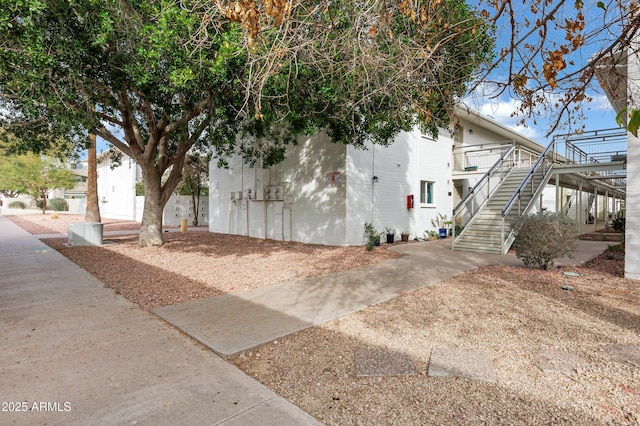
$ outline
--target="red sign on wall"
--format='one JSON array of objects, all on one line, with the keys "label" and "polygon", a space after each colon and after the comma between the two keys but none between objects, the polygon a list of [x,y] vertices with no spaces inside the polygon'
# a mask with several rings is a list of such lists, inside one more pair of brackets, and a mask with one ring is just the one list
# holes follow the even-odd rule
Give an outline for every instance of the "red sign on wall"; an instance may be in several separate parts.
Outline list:
[{"label": "red sign on wall", "polygon": [[343,176],[342,172],[339,172],[335,171],[333,172],[329,172],[325,174],[326,179],[326,183],[328,187],[342,187],[343,181]]}]

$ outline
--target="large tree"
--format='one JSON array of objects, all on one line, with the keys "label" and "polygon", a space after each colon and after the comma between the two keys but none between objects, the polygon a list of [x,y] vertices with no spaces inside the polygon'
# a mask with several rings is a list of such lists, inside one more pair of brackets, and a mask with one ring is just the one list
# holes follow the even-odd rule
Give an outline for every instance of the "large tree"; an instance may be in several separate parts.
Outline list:
[{"label": "large tree", "polygon": [[[476,67],[491,55],[490,28],[460,0],[428,1],[415,10],[405,2],[372,5],[365,1],[299,2],[294,12],[282,1],[268,2],[274,25],[258,39],[247,24],[252,19],[251,1],[241,0],[228,9],[223,4],[207,10],[211,2],[152,0],[144,2],[116,0],[37,1],[12,2],[1,0],[0,27],[5,37],[0,41],[0,91],[2,120],[22,130],[38,129],[86,140],[86,132],[93,132],[138,162],[144,177],[145,202],[140,239],[141,246],[162,244],[162,209],[181,178],[185,157],[195,144],[202,153],[208,146],[221,159],[238,149],[251,162],[259,158],[263,167],[281,160],[296,134],[325,129],[336,142],[362,144],[367,140],[388,144],[398,132],[419,124],[432,133],[447,122],[454,103],[463,95]],[[371,13],[363,19],[354,19],[365,10]]]},{"label": "large tree", "polygon": [[[80,144],[86,144],[87,133],[94,133],[137,161],[142,169],[146,191],[140,245],[162,245],[162,210],[180,179],[185,156],[193,145],[200,142],[214,144],[232,140],[237,126],[237,80],[242,74],[242,55],[235,55],[226,47],[237,32],[228,31],[220,35],[211,49],[195,51],[187,45],[192,28],[196,25],[199,16],[188,13],[172,1],[132,2],[109,0],[103,2],[85,1],[58,1],[42,2],[34,0],[16,4],[3,0],[0,27],[7,36],[0,41],[0,95],[4,102],[4,118],[16,132],[43,131],[75,137]],[[167,171],[168,179],[161,179]]]},{"label": "large tree", "polygon": [[[387,69],[394,67],[413,73],[413,61],[423,59],[427,68],[450,73],[461,63],[450,63],[448,57],[468,54],[466,43],[485,28],[472,18],[480,15],[485,26],[494,27],[498,35],[495,56],[483,62],[468,87],[484,104],[489,98],[514,100],[514,115],[520,115],[522,123],[534,123],[541,116],[549,120],[549,135],[562,127],[564,131],[579,131],[584,127],[585,112],[602,91],[595,75],[603,68],[619,75],[619,81],[626,80],[626,56],[638,53],[632,41],[640,30],[640,5],[637,1],[619,0],[594,1],[570,0],[482,0],[467,2],[479,12],[472,16],[460,12],[468,7],[461,2],[442,0],[372,0],[351,2],[278,0],[218,0],[210,3],[210,16],[221,10],[230,19],[241,23],[246,30],[248,43],[266,48],[270,54],[252,54],[253,72],[249,92],[259,97],[268,75],[284,64],[310,63],[337,79],[355,76],[363,83],[356,94],[367,100],[367,94],[383,92],[390,99],[399,99],[404,106],[411,105],[406,98],[415,92],[398,78],[387,79],[387,84],[378,84],[377,78],[388,78]],[[404,45],[406,50],[380,56],[381,42],[389,46]],[[636,133],[640,122],[640,112],[631,112],[630,130]],[[415,44],[413,35],[405,31],[413,26],[425,37]],[[198,30],[203,42],[208,39],[207,26]],[[392,25],[403,20],[409,24],[401,31]],[[300,54],[306,49],[312,54],[301,61]],[[639,104],[638,94],[628,93],[629,98]],[[451,89],[434,83],[433,91]],[[362,36],[368,32],[376,37],[374,41]],[[451,81],[459,81],[454,71],[449,77]]]}]

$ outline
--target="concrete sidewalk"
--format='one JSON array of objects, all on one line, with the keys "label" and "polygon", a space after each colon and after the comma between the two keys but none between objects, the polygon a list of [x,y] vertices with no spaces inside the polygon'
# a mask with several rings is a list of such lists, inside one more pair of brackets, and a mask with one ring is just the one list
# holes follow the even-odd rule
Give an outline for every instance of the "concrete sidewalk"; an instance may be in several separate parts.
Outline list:
[{"label": "concrete sidewalk", "polygon": [[310,416],[238,370],[152,314],[141,310],[115,293],[89,274],[5,218],[0,217],[0,365],[0,424],[62,424],[66,425],[169,424],[243,425],[262,424],[321,424]]},{"label": "concrete sidewalk", "polygon": [[[155,310],[156,314],[224,357],[230,356],[281,337],[348,314],[444,280],[484,265],[524,265],[514,254],[499,255],[458,251],[453,252],[450,247],[450,239],[394,246],[393,250],[403,253],[404,257],[366,267],[264,287],[253,291],[227,294],[165,307]],[[609,243],[604,242],[580,241],[574,259],[560,259],[557,264],[579,264],[603,252]]]},{"label": "concrete sidewalk", "polygon": [[[316,420],[224,361],[212,352],[182,334],[170,324],[184,331],[221,355],[227,356],[297,331],[381,302],[483,265],[494,264],[522,265],[514,255],[503,256],[450,251],[450,240],[400,245],[393,249],[407,255],[402,258],[359,269],[275,285],[249,292],[224,295],[163,308],[156,311],[166,322],[126,301],[89,274],[5,218],[0,217],[0,322],[3,329],[0,342],[0,394],[9,412],[0,410],[0,424],[200,424],[215,425],[292,424],[319,424]],[[576,258],[567,262],[580,263],[602,252],[609,243],[581,241]]]}]

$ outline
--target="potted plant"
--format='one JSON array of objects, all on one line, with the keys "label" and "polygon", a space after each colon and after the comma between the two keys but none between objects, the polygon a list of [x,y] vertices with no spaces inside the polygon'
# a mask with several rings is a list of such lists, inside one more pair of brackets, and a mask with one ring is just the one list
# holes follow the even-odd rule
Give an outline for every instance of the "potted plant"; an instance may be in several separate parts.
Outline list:
[{"label": "potted plant", "polygon": [[432,219],[432,223],[434,227],[436,227],[439,231],[439,238],[446,238],[447,236],[447,231],[446,226],[447,220],[447,216],[440,213],[437,213],[437,217],[434,219]]},{"label": "potted plant", "polygon": [[389,228],[385,228],[386,238],[386,242],[389,244],[394,244],[395,232],[393,229]]},{"label": "potted plant", "polygon": [[407,242],[409,241],[409,237],[410,233],[407,231],[401,231],[400,236],[401,234],[401,241],[403,242]]},{"label": "potted plant", "polygon": [[444,221],[445,228],[447,229],[448,235],[448,236],[452,236],[453,232],[453,221],[448,220],[450,221]]}]

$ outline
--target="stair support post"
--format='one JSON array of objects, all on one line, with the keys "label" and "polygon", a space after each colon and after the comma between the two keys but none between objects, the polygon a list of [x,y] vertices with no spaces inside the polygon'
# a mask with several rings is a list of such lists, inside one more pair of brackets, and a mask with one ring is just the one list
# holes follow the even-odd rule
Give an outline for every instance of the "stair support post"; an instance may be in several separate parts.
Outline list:
[{"label": "stair support post", "polygon": [[555,179],[555,196],[556,194],[555,201],[555,205],[556,203],[555,209],[556,213],[558,213],[562,211],[561,200],[561,194],[560,183],[559,179],[560,179],[558,174],[556,174]]},{"label": "stair support post", "polygon": [[595,214],[594,215],[594,231],[598,230],[597,229],[598,219],[598,211],[599,207],[598,200],[598,195],[597,188],[598,187],[594,188],[594,194],[593,209]]},{"label": "stair support post", "polygon": [[583,183],[581,179],[579,182],[578,196],[579,194],[578,202],[578,206],[576,214],[576,219],[580,225],[581,227],[584,221],[582,216],[583,214],[583,204],[582,200],[583,196]]},{"label": "stair support post", "polygon": [[500,250],[501,254],[506,254],[504,253],[505,237],[505,217],[506,216],[502,215],[501,222],[501,243]]}]

